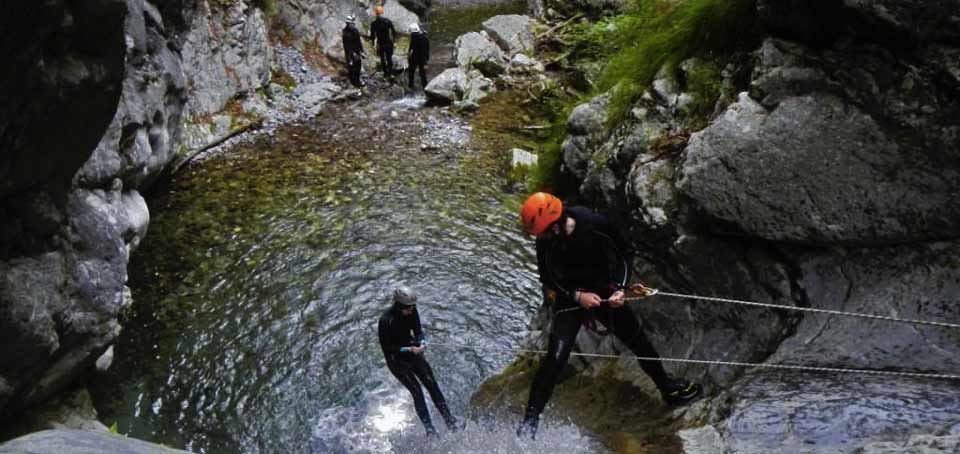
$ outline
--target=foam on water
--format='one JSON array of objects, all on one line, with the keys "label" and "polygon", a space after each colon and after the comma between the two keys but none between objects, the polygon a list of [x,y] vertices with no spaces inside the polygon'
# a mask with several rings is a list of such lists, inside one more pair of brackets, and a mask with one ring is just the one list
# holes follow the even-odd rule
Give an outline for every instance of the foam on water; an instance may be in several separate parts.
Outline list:
[{"label": "foam on water", "polygon": [[438,430],[442,435],[438,438],[428,438],[412,407],[412,400],[405,390],[382,388],[370,394],[367,407],[363,409],[352,407],[338,407],[329,409],[317,419],[313,434],[316,440],[316,453],[337,452],[360,454],[389,453],[456,454],[502,454],[525,453],[537,454],[578,453],[600,453],[605,451],[600,443],[588,435],[583,433],[574,424],[544,421],[536,440],[518,438],[515,433],[518,421],[504,421],[496,419],[487,419],[480,421],[467,421],[464,429],[455,433],[446,430],[434,409],[432,413]]}]

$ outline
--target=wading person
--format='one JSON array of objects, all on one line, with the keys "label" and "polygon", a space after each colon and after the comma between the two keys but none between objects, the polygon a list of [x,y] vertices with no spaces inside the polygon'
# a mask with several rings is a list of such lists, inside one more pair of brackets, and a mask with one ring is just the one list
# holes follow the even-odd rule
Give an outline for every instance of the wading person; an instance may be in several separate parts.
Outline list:
[{"label": "wading person", "polygon": [[378,328],[379,341],[385,357],[387,365],[392,374],[406,387],[413,397],[416,413],[423,424],[428,436],[436,436],[437,432],[432,423],[421,385],[426,388],[433,402],[451,431],[458,430],[459,426],[457,421],[452,415],[424,355],[426,344],[416,305],[417,298],[408,287],[400,287],[395,290],[391,307],[380,317]]},{"label": "wading person", "polygon": [[[541,414],[568,359],[581,325],[599,321],[636,355],[643,357],[660,357],[646,336],[633,312],[624,306],[624,287],[627,283],[631,258],[624,252],[630,249],[626,240],[607,218],[582,207],[565,207],[556,196],[541,192],[531,195],[521,208],[521,221],[526,232],[536,237],[536,253],[540,280],[546,295],[554,295],[552,308],[554,315],[549,338],[548,352],[542,361],[532,383],[524,418],[517,432],[518,436],[535,437]],[[640,361],[640,365],[657,386],[665,402],[672,405],[687,403],[700,393],[700,385],[668,376],[660,361]]]},{"label": "wading person", "polygon": [[349,80],[354,87],[363,87],[365,84],[360,80],[362,61],[364,51],[359,30],[355,27],[355,17],[352,14],[345,19],[345,26],[342,32],[342,42]]},{"label": "wading person", "polygon": [[376,6],[375,11],[376,18],[372,23],[370,29],[371,31],[370,38],[373,42],[378,56],[380,60],[380,67],[386,77],[392,78],[393,74],[393,64],[394,42],[397,34],[391,21],[383,16],[384,10],[383,6]]},{"label": "wading person", "polygon": [[419,70],[422,88],[427,86],[427,79],[425,67],[429,60],[429,40],[425,32],[421,30],[417,23],[412,23],[409,28],[411,34],[410,43],[408,51],[408,80],[410,89],[414,90],[414,84],[415,72]]}]

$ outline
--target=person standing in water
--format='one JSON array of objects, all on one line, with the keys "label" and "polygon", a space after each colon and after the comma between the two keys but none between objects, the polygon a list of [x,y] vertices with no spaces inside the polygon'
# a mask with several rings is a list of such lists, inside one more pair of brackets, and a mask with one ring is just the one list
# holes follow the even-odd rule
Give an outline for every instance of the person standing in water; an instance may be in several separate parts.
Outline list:
[{"label": "person standing in water", "polygon": [[425,67],[429,60],[429,40],[425,32],[423,32],[417,23],[413,23],[408,27],[411,35],[408,53],[408,78],[410,90],[414,90],[414,80],[416,72],[419,68],[421,84],[425,89],[427,83],[427,79]]},{"label": "person standing in water", "polygon": [[386,77],[393,78],[393,64],[394,42],[396,37],[396,33],[392,21],[383,16],[384,12],[383,6],[376,6],[375,11],[376,19],[371,23],[370,30],[370,40],[373,41],[377,54],[380,60],[381,69]]},{"label": "person standing in water", "polygon": [[342,44],[347,67],[348,77],[353,86],[359,88],[365,85],[361,79],[361,73],[362,59],[365,53],[361,39],[361,35],[355,24],[356,18],[352,14],[345,19],[345,26],[342,32]]},{"label": "person standing in water", "polygon": [[[524,417],[517,431],[518,436],[534,437],[543,411],[566,364],[581,325],[596,320],[605,326],[638,357],[660,358],[633,312],[623,305],[631,261],[629,242],[614,226],[611,220],[584,207],[566,206],[557,197],[540,191],[530,196],[522,206],[520,215],[524,230],[536,238],[536,254],[540,280],[546,295],[553,295],[553,313],[547,352],[534,376]],[[663,399],[669,406],[688,403],[702,391],[699,385],[686,380],[669,376],[659,361],[640,361],[640,366],[658,388]]]},{"label": "person standing in water", "polygon": [[426,388],[433,402],[451,431],[459,430],[460,426],[457,420],[451,413],[443,395],[435,379],[431,368],[424,356],[426,342],[416,305],[417,297],[408,287],[399,287],[394,291],[392,304],[379,319],[378,329],[379,341],[389,370],[407,389],[413,397],[416,412],[424,427],[428,436],[438,436],[437,432],[432,422],[421,385]]}]

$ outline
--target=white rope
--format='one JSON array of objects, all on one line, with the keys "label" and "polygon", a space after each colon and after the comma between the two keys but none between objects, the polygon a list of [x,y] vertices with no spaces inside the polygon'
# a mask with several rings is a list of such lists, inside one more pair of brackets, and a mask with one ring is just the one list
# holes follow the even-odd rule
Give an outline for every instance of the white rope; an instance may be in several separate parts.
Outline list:
[{"label": "white rope", "polygon": [[[651,289],[654,293],[650,295],[641,297],[624,297],[624,302],[638,301],[659,295],[678,298],[727,303],[758,307],[805,312],[844,316],[903,323],[921,325],[960,329],[960,324],[956,324],[944,322],[909,319],[904,319],[888,316],[859,313],[806,307],[790,306],[722,298],[701,296],[667,292]],[[557,314],[583,309],[576,305],[575,307],[558,310],[553,314]]]},{"label": "white rope", "polygon": [[[821,372],[903,377],[931,379],[960,380],[960,375],[887,371],[864,369],[841,368],[806,366],[797,365],[719,361],[674,358],[654,357],[626,356],[617,355],[573,352],[569,356],[615,359],[631,358],[643,361],[655,361],[741,367],[751,367],[808,372]],[[538,350],[492,346],[488,347],[481,347],[462,344],[431,342],[427,345],[445,347],[452,349],[465,349],[481,351],[490,350],[498,350],[519,353],[546,354],[548,351]]]},{"label": "white rope", "polygon": [[[709,297],[682,294],[660,291],[655,295],[659,295],[678,298],[693,299],[705,301],[729,303],[758,307],[807,312],[853,317],[921,325],[944,327],[949,328],[960,329],[960,324],[956,324],[943,322],[908,319],[904,319],[888,316],[867,314],[815,308],[790,306],[746,301],[723,298]],[[626,301],[633,301],[642,299],[645,297],[631,297],[623,299]]]}]

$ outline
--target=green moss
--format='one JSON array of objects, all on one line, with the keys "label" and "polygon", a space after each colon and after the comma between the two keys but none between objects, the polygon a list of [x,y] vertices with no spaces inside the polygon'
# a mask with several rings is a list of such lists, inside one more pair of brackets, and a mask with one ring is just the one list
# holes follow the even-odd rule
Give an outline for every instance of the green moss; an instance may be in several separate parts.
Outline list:
[{"label": "green moss", "polygon": [[752,49],[758,45],[761,34],[756,14],[755,0],[689,0],[678,2],[663,0],[635,0],[632,10],[619,21],[620,27],[611,44],[617,51],[613,54],[598,83],[598,91],[613,90],[608,121],[618,123],[624,120],[635,100],[651,84],[659,70],[665,66],[670,68],[691,57],[714,58],[720,55],[743,49]]},{"label": "green moss", "polygon": [[720,71],[716,64],[708,62],[699,63],[687,76],[686,85],[686,91],[690,93],[694,96],[694,100],[688,111],[689,114],[699,118],[707,117],[713,113],[715,104],[721,93],[721,76]]}]

